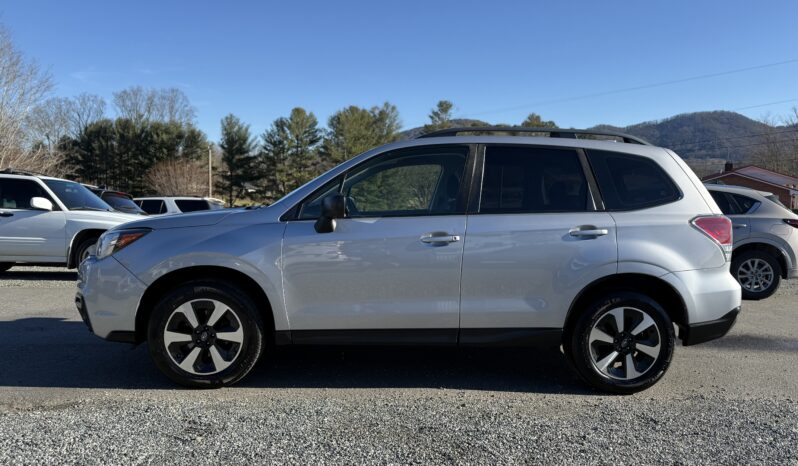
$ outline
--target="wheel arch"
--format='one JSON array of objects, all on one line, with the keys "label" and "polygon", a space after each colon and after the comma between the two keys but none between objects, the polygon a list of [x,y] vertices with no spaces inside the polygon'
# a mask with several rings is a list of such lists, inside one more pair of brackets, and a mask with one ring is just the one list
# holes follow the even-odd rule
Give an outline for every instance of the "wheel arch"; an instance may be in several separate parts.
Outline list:
[{"label": "wheel arch", "polygon": [[567,338],[581,314],[580,310],[584,310],[590,302],[606,294],[616,291],[630,291],[643,293],[655,300],[664,308],[671,320],[681,328],[689,323],[687,306],[679,292],[670,284],[664,280],[655,276],[638,273],[620,273],[600,278],[589,284],[576,295],[568,311],[563,329],[563,339]]},{"label": "wheel arch", "polygon": [[75,268],[78,264],[77,250],[75,249],[85,240],[92,237],[99,238],[107,229],[89,228],[80,231],[75,234],[69,244],[67,259],[67,268],[70,269]]},{"label": "wheel arch", "polygon": [[267,331],[272,335],[275,328],[274,309],[268,296],[261,286],[253,278],[242,272],[231,268],[220,266],[193,266],[175,270],[161,276],[148,287],[141,299],[136,312],[135,325],[135,343],[146,341],[147,326],[154,307],[160,296],[169,289],[189,281],[204,280],[213,280],[223,282],[241,289],[255,301],[267,327]]},{"label": "wheel arch", "polygon": [[732,255],[732,260],[739,255],[749,251],[756,251],[765,252],[773,256],[778,262],[781,268],[781,278],[787,279],[791,264],[788,263],[787,259],[787,255],[782,248],[768,242],[760,241],[752,241],[740,245],[733,250]]}]

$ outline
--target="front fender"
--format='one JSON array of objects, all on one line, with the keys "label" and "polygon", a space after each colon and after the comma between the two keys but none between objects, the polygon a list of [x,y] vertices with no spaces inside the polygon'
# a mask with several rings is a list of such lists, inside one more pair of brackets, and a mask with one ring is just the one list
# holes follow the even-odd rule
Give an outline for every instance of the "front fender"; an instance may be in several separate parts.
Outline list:
[{"label": "front fender", "polygon": [[288,330],[290,326],[285,308],[281,282],[281,245],[285,224],[260,224],[254,225],[211,226],[155,230],[114,256],[140,280],[149,286],[161,277],[172,272],[191,267],[206,266],[228,268],[244,273],[259,285],[268,299],[274,316],[275,330]]}]

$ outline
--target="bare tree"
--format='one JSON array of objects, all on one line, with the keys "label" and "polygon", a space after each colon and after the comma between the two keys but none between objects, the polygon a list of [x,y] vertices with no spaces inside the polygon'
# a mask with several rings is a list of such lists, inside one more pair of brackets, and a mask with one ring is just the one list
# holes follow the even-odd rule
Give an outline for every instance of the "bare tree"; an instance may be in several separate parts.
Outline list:
[{"label": "bare tree", "polygon": [[34,61],[27,60],[15,46],[6,28],[0,25],[0,168],[14,166],[19,168],[38,169],[46,168],[47,164],[42,165],[41,157],[49,156],[46,150],[31,140],[28,128],[28,118],[33,108],[40,103],[52,87],[50,74],[42,71]]},{"label": "bare tree", "polygon": [[140,86],[135,86],[130,88],[114,93],[113,102],[119,116],[130,119],[137,123],[149,121],[177,122],[187,124],[193,123],[197,112],[184,93],[177,88],[157,89],[146,89]]},{"label": "bare tree", "polygon": [[172,159],[158,163],[147,172],[147,180],[151,188],[160,195],[171,196],[208,196],[208,173],[206,168],[195,162],[186,160]]},{"label": "bare tree", "polygon": [[55,97],[46,100],[33,108],[28,116],[26,124],[29,138],[36,144],[44,145],[49,154],[53,154],[60,139],[64,136],[72,134],[70,130],[70,116],[73,104],[70,99],[62,97]]},{"label": "bare tree", "polygon": [[71,106],[69,114],[70,133],[73,137],[77,137],[88,125],[103,118],[105,114],[106,104],[105,100],[100,96],[87,93],[82,93],[71,100]]}]

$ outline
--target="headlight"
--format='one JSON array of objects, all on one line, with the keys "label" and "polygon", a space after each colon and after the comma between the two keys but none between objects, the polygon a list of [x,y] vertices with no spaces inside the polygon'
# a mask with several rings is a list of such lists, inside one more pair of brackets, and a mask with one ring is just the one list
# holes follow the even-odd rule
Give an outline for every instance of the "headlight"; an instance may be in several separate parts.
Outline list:
[{"label": "headlight", "polygon": [[96,258],[102,259],[115,253],[126,247],[136,241],[150,232],[152,230],[146,229],[129,229],[125,230],[119,230],[109,231],[103,234],[98,241],[96,252]]}]

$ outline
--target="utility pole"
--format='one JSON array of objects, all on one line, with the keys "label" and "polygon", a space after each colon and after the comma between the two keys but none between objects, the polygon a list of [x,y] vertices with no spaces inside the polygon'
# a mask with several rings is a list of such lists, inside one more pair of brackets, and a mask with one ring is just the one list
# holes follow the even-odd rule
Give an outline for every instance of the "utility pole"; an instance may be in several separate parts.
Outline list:
[{"label": "utility pole", "polygon": [[212,197],[212,188],[213,190],[212,183],[212,145],[209,141],[208,148],[208,186],[209,190],[208,197]]}]

